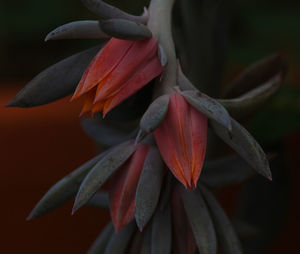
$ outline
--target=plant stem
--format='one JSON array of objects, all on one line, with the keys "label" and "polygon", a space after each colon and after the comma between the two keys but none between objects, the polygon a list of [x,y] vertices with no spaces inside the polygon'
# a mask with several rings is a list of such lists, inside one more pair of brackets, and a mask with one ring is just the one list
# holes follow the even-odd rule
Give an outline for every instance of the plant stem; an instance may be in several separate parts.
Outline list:
[{"label": "plant stem", "polygon": [[160,80],[155,88],[154,97],[164,94],[173,93],[173,87],[176,86],[176,78],[177,68],[175,48],[172,36],[171,24],[172,16],[172,9],[175,0],[151,0],[149,8],[149,13],[150,17],[147,25],[152,32],[154,37],[158,40],[158,42],[164,50],[167,57],[168,61],[165,67],[163,75],[161,80]]}]

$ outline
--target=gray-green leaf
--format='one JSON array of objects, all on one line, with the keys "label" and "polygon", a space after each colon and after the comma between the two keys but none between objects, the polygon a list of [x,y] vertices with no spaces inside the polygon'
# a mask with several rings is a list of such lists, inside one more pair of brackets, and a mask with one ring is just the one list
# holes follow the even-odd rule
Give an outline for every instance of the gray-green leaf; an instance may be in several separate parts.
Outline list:
[{"label": "gray-green leaf", "polygon": [[218,100],[229,112],[234,118],[241,118],[246,117],[250,114],[258,110],[278,89],[282,80],[282,74],[278,74],[260,86],[250,91],[239,97],[231,99],[222,99]]},{"label": "gray-green leaf", "polygon": [[238,122],[231,118],[232,126],[232,132],[230,136],[227,129],[215,121],[210,122],[212,128],[217,135],[226,143],[233,149],[245,160],[259,173],[267,178],[271,180],[272,178],[268,160],[264,152],[258,143],[249,133],[245,128],[241,126]]},{"label": "gray-green leaf", "polygon": [[89,201],[96,192],[106,181],[132,154],[135,151],[136,147],[134,144],[134,141],[131,140],[121,144],[113,148],[95,165],[87,175],[80,186],[80,187],[75,200],[73,209],[73,213]]},{"label": "gray-green leaf", "polygon": [[99,22],[100,21],[94,20],[83,20],[79,21],[76,21],[65,24],[61,26],[60,26],[52,31],[46,36],[45,41],[51,40],[70,39],[92,39],[109,38],[109,35],[108,35],[100,29]]},{"label": "gray-green leaf", "polygon": [[98,191],[87,203],[87,205],[92,207],[99,208],[103,208],[108,209],[109,207],[109,197],[107,192],[101,191],[102,192]]},{"label": "gray-green leaf", "polygon": [[110,239],[113,233],[113,227],[112,223],[109,223],[104,229],[92,245],[88,251],[87,254],[99,254],[104,253],[107,243]]},{"label": "gray-green leaf", "polygon": [[48,191],[38,203],[29,215],[28,219],[33,219],[44,215],[59,207],[65,203],[73,198],[76,194],[79,188],[82,181],[91,169],[105,154],[100,154],[94,158],[84,164],[78,168],[68,175],[63,178],[54,185]]},{"label": "gray-green leaf", "polygon": [[149,221],[155,211],[160,195],[164,173],[164,164],[161,158],[159,151],[155,147],[151,147],[148,152],[139,181],[137,188],[136,194],[135,205],[135,216],[137,224],[141,231]]},{"label": "gray-green leaf", "polygon": [[208,118],[213,120],[217,122],[223,126],[229,131],[233,130],[232,129],[230,118],[230,117],[226,109],[216,100],[198,91],[187,90],[189,91],[185,91],[181,92],[181,93],[188,102],[191,105],[196,109],[206,115]]},{"label": "gray-green leaf", "polygon": [[201,186],[201,190],[203,194],[205,200],[207,204],[215,226],[218,238],[220,242],[224,254],[241,254],[243,253],[240,242],[232,226],[230,221],[220,205],[219,205],[217,201],[211,193],[203,186]]},{"label": "gray-green leaf", "polygon": [[90,62],[97,53],[102,46],[97,46],[92,48],[76,54],[65,59],[49,67],[43,71],[39,74],[24,87],[6,106],[17,107],[30,107],[42,105],[49,103],[64,97],[74,92],[80,80],[82,75]]},{"label": "gray-green leaf", "polygon": [[140,128],[144,131],[148,133],[152,132],[153,131],[158,127],[165,117],[167,113],[168,109],[169,101],[170,98],[169,95],[164,95],[159,97],[151,103],[147,110],[144,114],[140,122]]},{"label": "gray-green leaf", "polygon": [[113,235],[108,243],[104,253],[107,254],[124,254],[128,246],[130,240],[136,228],[135,224],[136,223],[132,222],[125,227],[117,234],[115,234]]},{"label": "gray-green leaf", "polygon": [[199,190],[188,191],[182,187],[180,187],[181,194],[186,213],[188,217],[196,242],[198,249],[201,254],[217,254],[217,242],[216,235],[213,223],[208,210],[206,206],[205,202]]}]

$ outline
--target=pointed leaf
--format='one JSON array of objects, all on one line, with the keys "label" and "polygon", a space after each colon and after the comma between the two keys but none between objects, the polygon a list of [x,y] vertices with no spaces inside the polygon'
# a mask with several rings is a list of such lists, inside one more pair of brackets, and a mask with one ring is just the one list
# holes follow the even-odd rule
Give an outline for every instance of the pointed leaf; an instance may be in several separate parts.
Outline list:
[{"label": "pointed leaf", "polygon": [[234,118],[241,117],[246,117],[250,114],[256,111],[266,102],[268,98],[276,92],[282,80],[282,75],[278,74],[260,86],[250,91],[239,97],[232,99],[224,99],[218,100],[229,112]]},{"label": "pointed leaf", "polygon": [[229,131],[233,130],[232,129],[230,118],[230,117],[226,109],[216,100],[198,91],[185,91],[181,93],[185,98],[188,102],[191,105],[196,109],[206,115],[208,118],[213,120],[224,126]]},{"label": "pointed leaf", "polygon": [[147,145],[142,144],[138,144],[136,150],[133,154],[118,170],[116,174],[115,173],[110,182],[111,186],[109,190],[110,210],[111,216],[116,232],[117,232],[131,221],[134,219],[134,211],[136,191],[139,179],[149,148]]},{"label": "pointed leaf", "polygon": [[214,226],[208,210],[206,206],[205,202],[201,194],[198,190],[188,191],[181,187],[180,189],[183,202],[190,224],[192,228],[198,249],[201,254],[217,254],[217,241]]},{"label": "pointed leaf", "polygon": [[135,215],[136,221],[138,226],[141,231],[149,221],[153,214],[156,208],[160,195],[164,173],[164,164],[157,149],[153,147],[151,147],[146,158],[143,169],[141,174],[136,193],[135,208]]},{"label": "pointed leaf", "polygon": [[201,190],[205,200],[207,204],[215,226],[218,238],[220,242],[222,250],[224,254],[242,254],[243,252],[241,246],[241,244],[233,228],[230,221],[225,213],[222,208],[212,194],[203,186],[201,186]]},{"label": "pointed leaf", "polygon": [[82,3],[92,12],[98,15],[103,19],[115,19],[113,18],[125,19],[129,20],[146,24],[148,19],[148,12],[147,14],[146,10],[142,16],[135,16],[127,13],[119,9],[100,0],[82,0]]},{"label": "pointed leaf", "polygon": [[109,197],[107,192],[98,192],[88,201],[87,205],[92,207],[99,208],[103,208],[108,209],[109,207]]},{"label": "pointed leaf", "polygon": [[78,168],[68,175],[63,178],[54,185],[48,191],[38,203],[29,215],[28,219],[33,219],[44,215],[59,207],[65,203],[73,198],[76,194],[79,188],[81,183],[84,178],[95,164],[106,154],[102,153],[84,164]]},{"label": "pointed leaf", "polygon": [[129,158],[136,148],[133,141],[128,141],[117,146],[113,148],[94,166],[84,179],[80,187],[76,197],[73,209],[73,213],[81,207],[92,198],[95,193],[102,185],[114,172],[116,170]]},{"label": "pointed leaf", "polygon": [[99,50],[101,46],[97,46],[92,48],[76,54],[65,59],[49,67],[40,73],[23,88],[6,106],[21,107],[30,107],[37,106],[49,103],[64,97],[72,93],[75,89],[84,71],[89,63]]},{"label": "pointed leaf", "polygon": [[135,137],[137,132],[136,127],[136,123],[132,122],[116,121],[98,118],[82,118],[81,123],[82,127],[88,136],[94,139],[94,140],[102,145],[109,146],[114,146],[126,141],[127,140]]},{"label": "pointed leaf", "polygon": [[167,254],[171,253],[172,235],[171,214],[170,206],[169,205],[163,210],[157,209],[156,213],[153,219],[152,226],[151,247],[151,254]]},{"label": "pointed leaf", "polygon": [[129,244],[130,239],[132,238],[133,234],[136,229],[135,223],[133,222],[132,222],[122,229],[118,234],[114,234],[109,241],[105,250],[104,254],[124,254]]},{"label": "pointed leaf", "polygon": [[104,253],[107,243],[111,237],[113,233],[113,227],[112,223],[109,223],[104,229],[99,236],[95,241],[88,251],[87,254],[97,254]]},{"label": "pointed leaf", "polygon": [[226,98],[232,98],[240,96],[246,92],[259,86],[272,78],[280,73],[285,76],[287,69],[287,65],[283,57],[279,54],[275,54],[259,61],[255,63],[246,69],[240,74],[238,76],[228,87],[225,93]]},{"label": "pointed leaf", "polygon": [[219,188],[234,184],[238,184],[248,179],[255,174],[251,166],[244,160],[238,156],[228,156],[222,158],[216,159],[212,161],[206,161],[204,164],[204,168],[200,180],[206,185],[210,187]]},{"label": "pointed leaf", "polygon": [[83,20],[79,21],[76,21],[65,24],[61,26],[60,26],[52,31],[46,36],[45,41],[51,40],[70,39],[92,39],[109,38],[109,35],[108,35],[100,29],[99,22],[100,21],[94,20]]},{"label": "pointed leaf", "polygon": [[140,128],[144,131],[148,133],[149,133],[156,129],[164,119],[168,111],[168,107],[170,98],[169,95],[163,95],[154,100],[150,105],[147,110],[144,114],[140,122]]},{"label": "pointed leaf", "polygon": [[272,179],[271,173],[268,161],[266,156],[262,149],[255,139],[251,136],[245,128],[241,126],[238,122],[231,118],[232,126],[232,132],[230,136],[227,130],[221,125],[215,121],[211,121],[211,126],[215,133],[226,143],[233,149],[256,170],[256,171],[270,180]]},{"label": "pointed leaf", "polygon": [[144,25],[143,24],[128,20],[124,19],[107,19],[109,20],[101,21],[99,23],[102,30],[107,34],[113,37],[126,40],[143,40],[152,37],[152,34],[150,30]]}]

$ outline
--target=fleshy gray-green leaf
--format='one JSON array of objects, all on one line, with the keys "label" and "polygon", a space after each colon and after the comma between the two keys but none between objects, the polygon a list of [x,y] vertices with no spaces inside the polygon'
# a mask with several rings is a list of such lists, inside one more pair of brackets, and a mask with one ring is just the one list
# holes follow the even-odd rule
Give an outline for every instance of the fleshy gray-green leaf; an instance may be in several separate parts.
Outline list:
[{"label": "fleshy gray-green leaf", "polygon": [[218,100],[228,111],[234,118],[246,117],[250,114],[258,110],[267,100],[272,95],[277,91],[279,87],[282,80],[282,75],[278,74],[260,86],[250,91],[239,97],[231,99],[222,99]]},{"label": "fleshy gray-green leaf", "polygon": [[104,253],[105,250],[108,242],[110,239],[113,233],[113,227],[112,223],[109,223],[104,229],[98,237],[94,242],[88,251],[87,254],[99,254]]},{"label": "fleshy gray-green leaf", "polygon": [[121,19],[125,19],[146,24],[148,19],[148,13],[146,12],[141,16],[135,16],[127,13],[121,10],[120,9],[108,4],[103,1],[99,0],[82,0],[82,2],[85,6],[88,9],[92,12],[99,16],[103,19],[114,19],[116,18]]},{"label": "fleshy gray-green leaf", "polygon": [[144,114],[140,122],[140,128],[144,131],[148,133],[149,133],[155,130],[160,124],[163,120],[166,115],[168,110],[169,100],[170,99],[169,95],[164,95],[159,97],[151,103],[147,110]]},{"label": "fleshy gray-green leaf", "polygon": [[106,181],[132,154],[135,151],[136,147],[134,144],[134,141],[130,140],[115,147],[110,150],[91,170],[87,175],[80,186],[80,187],[75,200],[73,209],[73,213],[89,201],[96,192]]},{"label": "fleshy gray-green leaf", "polygon": [[153,219],[152,225],[151,254],[167,254],[171,253],[172,237],[171,213],[170,209],[170,205],[169,205],[163,210],[157,209],[156,213]]},{"label": "fleshy gray-green leaf", "polygon": [[249,133],[249,132],[236,121],[233,119],[231,119],[232,125],[232,132],[230,136],[227,129],[218,123],[214,121],[210,122],[212,128],[217,135],[226,143],[233,149],[255,169],[256,171],[270,180],[272,179],[271,172],[269,167],[269,163],[266,155],[258,143]]},{"label": "fleshy gray-green leaf", "polygon": [[72,39],[92,39],[109,38],[109,35],[108,35],[100,29],[99,22],[100,21],[94,20],[83,20],[79,21],[76,21],[65,24],[61,26],[60,26],[52,31],[46,36],[45,41],[51,40]]},{"label": "fleshy gray-green leaf", "polygon": [[161,158],[159,151],[155,147],[151,147],[148,152],[139,181],[137,188],[136,194],[135,205],[135,216],[137,224],[141,231],[149,221],[155,211],[157,204],[159,200],[164,174],[164,164]]},{"label": "fleshy gray-green leaf", "polygon": [[104,156],[104,153],[97,156],[84,164],[78,168],[68,175],[63,178],[54,185],[48,191],[33,209],[27,220],[36,218],[44,215],[54,210],[73,198],[76,194],[79,188],[81,183],[84,178],[95,164]]},{"label": "fleshy gray-green leaf", "polygon": [[142,40],[153,37],[152,36],[152,34],[150,30],[144,25],[143,24],[128,20],[124,19],[107,19],[109,20],[101,21],[99,22],[100,28],[107,34],[111,36],[119,39],[132,40]]},{"label": "fleshy gray-green leaf", "polygon": [[109,197],[107,192],[103,192],[97,192],[87,203],[87,205],[92,207],[99,208],[103,208],[108,209],[109,207]]},{"label": "fleshy gray-green leaf", "polygon": [[243,159],[239,156],[228,156],[222,158],[216,159],[212,161],[205,161],[201,175],[200,180],[202,182],[206,185],[215,188],[219,188],[234,184],[238,184],[248,179],[255,174],[251,166]]},{"label": "fleshy gray-green leaf", "polygon": [[108,243],[106,248],[104,254],[124,254],[128,246],[130,240],[136,228],[135,224],[136,223],[132,222],[125,227],[117,234],[115,234],[113,235]]},{"label": "fleshy gray-green leaf", "polygon": [[229,131],[233,130],[232,129],[230,118],[230,117],[226,109],[216,100],[198,91],[194,91],[188,90],[190,91],[185,91],[181,92],[181,93],[188,102],[191,105],[197,110],[201,112],[207,116],[208,118],[213,120],[217,122],[223,126]]},{"label": "fleshy gray-green leaf", "polygon": [[196,242],[198,249],[201,254],[217,254],[217,240],[215,231],[213,223],[208,210],[206,206],[205,202],[201,194],[198,190],[189,191],[180,186],[181,195],[187,216],[189,220]]},{"label": "fleshy gray-green leaf", "polygon": [[272,78],[280,73],[284,76],[287,70],[287,65],[283,57],[279,54],[274,55],[270,56],[259,61],[255,63],[246,69],[233,80],[231,84],[227,87],[227,91],[223,94],[228,98],[232,98],[240,96],[246,92],[255,88],[261,85]]},{"label": "fleshy gray-green leaf", "polygon": [[222,250],[224,254],[241,254],[243,253],[240,242],[232,226],[230,221],[225,213],[222,208],[212,194],[203,186],[201,186],[201,190],[205,200],[207,204],[214,223],[219,241],[221,245]]},{"label": "fleshy gray-green leaf", "polygon": [[102,46],[97,46],[92,48],[76,54],[65,59],[49,67],[43,71],[39,74],[24,87],[6,106],[15,107],[30,107],[42,105],[49,103],[64,97],[74,92],[80,80],[82,75],[90,62],[97,53]]}]

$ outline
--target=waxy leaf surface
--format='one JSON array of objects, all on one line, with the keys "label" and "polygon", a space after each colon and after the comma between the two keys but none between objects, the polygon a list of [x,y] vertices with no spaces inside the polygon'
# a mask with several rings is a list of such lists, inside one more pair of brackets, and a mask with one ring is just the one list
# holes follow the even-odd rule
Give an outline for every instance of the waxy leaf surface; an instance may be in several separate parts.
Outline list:
[{"label": "waxy leaf surface", "polygon": [[232,133],[229,135],[228,130],[218,123],[214,121],[210,122],[212,128],[217,135],[226,143],[233,149],[245,160],[253,167],[253,169],[270,180],[272,179],[271,172],[269,166],[268,160],[264,152],[260,146],[257,142],[249,133],[249,132],[236,121],[233,119],[231,119],[232,125]]},{"label": "waxy leaf surface", "polygon": [[90,62],[100,49],[100,45],[76,54],[65,59],[49,67],[40,73],[23,88],[6,106],[21,107],[30,107],[42,105],[49,103],[64,97],[74,92],[79,81],[86,68]]},{"label": "waxy leaf surface", "polygon": [[203,186],[202,185],[201,190],[202,192],[205,200],[209,208],[216,230],[219,241],[221,245],[221,248],[224,254],[241,254],[243,253],[240,242],[232,226],[230,221],[227,216],[218,202],[210,192]]},{"label": "waxy leaf surface", "polygon": [[91,170],[84,179],[80,187],[76,197],[73,209],[73,213],[89,201],[96,192],[116,170],[129,158],[136,148],[133,141],[128,141],[117,146],[110,150]]},{"label": "waxy leaf surface", "polygon": [[52,31],[46,36],[45,41],[51,40],[70,39],[92,39],[109,38],[109,35],[108,35],[100,29],[99,22],[100,21],[94,20],[83,20],[79,21],[76,21],[65,24],[61,26],[60,26]]},{"label": "waxy leaf surface", "polygon": [[217,240],[213,222],[210,215],[204,200],[199,190],[190,191],[180,188],[182,198],[186,213],[193,231],[195,239],[198,249],[201,254],[217,254]]}]

